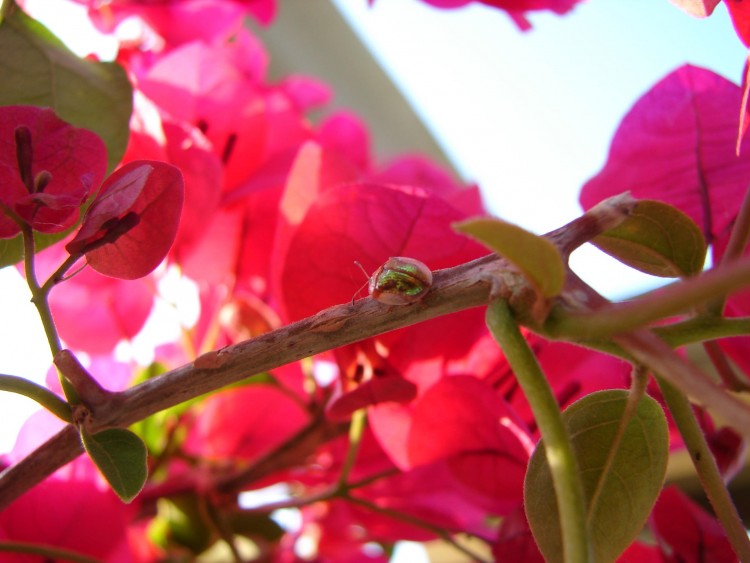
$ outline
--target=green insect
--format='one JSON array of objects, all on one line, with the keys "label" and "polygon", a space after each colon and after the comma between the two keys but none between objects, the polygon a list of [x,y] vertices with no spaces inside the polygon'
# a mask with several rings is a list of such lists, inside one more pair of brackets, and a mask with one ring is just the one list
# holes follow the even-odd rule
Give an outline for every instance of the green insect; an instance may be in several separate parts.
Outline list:
[{"label": "green insect", "polygon": [[[403,257],[391,257],[370,276],[367,283],[369,294],[378,301],[388,305],[405,305],[421,300],[429,290],[432,284],[432,271],[422,262],[413,258]],[[355,262],[366,275],[368,274],[359,263]]]}]

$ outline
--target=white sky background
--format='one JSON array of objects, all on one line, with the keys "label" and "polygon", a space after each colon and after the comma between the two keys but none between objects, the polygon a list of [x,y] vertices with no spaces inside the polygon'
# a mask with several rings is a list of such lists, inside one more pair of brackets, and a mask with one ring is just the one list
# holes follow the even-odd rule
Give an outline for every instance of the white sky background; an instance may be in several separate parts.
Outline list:
[{"label": "white sky background", "polygon": [[[543,14],[532,16],[533,30],[522,34],[503,12],[479,5],[451,11],[434,9],[416,0],[376,0],[371,8],[366,0],[334,0],[427,124],[465,179],[479,183],[492,212],[539,234],[555,228],[578,216],[577,190],[603,165],[616,125],[638,97],[670,71],[687,62],[712,69],[738,83],[747,53],[733,31],[722,3],[711,18],[697,21],[663,0],[589,0],[565,17]],[[0,372],[21,375],[41,383],[50,363],[44,336],[24,285],[13,268],[0,269],[0,308],[5,322],[0,323]],[[599,290],[613,296],[631,295],[644,284],[643,278],[612,262],[592,258],[593,251],[573,263],[579,273]],[[0,392],[0,453],[11,448],[19,425],[36,407],[32,401]],[[55,23],[72,21],[49,12],[49,25],[58,34]],[[63,40],[80,39],[84,35],[78,26]],[[57,3],[35,0],[51,8]]]}]

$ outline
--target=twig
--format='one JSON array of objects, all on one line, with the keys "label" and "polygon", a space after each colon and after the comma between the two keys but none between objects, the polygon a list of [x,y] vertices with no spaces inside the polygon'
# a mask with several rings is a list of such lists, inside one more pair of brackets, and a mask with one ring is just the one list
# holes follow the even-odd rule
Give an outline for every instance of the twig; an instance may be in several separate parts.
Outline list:
[{"label": "twig", "polygon": [[[493,254],[456,267],[434,272],[432,289],[422,300],[406,306],[390,307],[368,298],[349,304],[337,305],[312,316],[260,336],[199,357],[195,362],[180,367],[112,396],[105,404],[92,409],[90,433],[112,427],[126,427],[155,413],[252,376],[316,354],[400,328],[489,303],[491,286],[502,293],[520,292],[529,283],[502,259]],[[80,454],[82,449],[76,428],[68,427],[16,466],[6,469],[0,476],[0,510],[26,491]],[[618,197],[612,206],[600,206],[548,235],[551,241],[564,247],[566,252],[627,217],[627,208]],[[597,214],[606,215],[606,221],[597,221]],[[232,487],[226,482],[221,487]]]},{"label": "twig", "polygon": [[78,430],[72,425],[68,425],[24,459],[0,473],[0,510],[4,509],[14,500],[26,491],[49,476],[57,469],[76,459],[83,452],[83,448]]},{"label": "twig", "polygon": [[47,388],[33,382],[24,378],[12,375],[0,374],[0,391],[13,392],[24,396],[35,401],[59,418],[67,422],[72,422],[70,405]]},{"label": "twig", "polygon": [[742,259],[692,278],[675,283],[633,300],[600,306],[593,315],[590,303],[583,303],[580,312],[570,311],[578,305],[571,299],[568,308],[554,310],[542,329],[545,335],[553,338],[558,336],[582,339],[604,339],[614,334],[636,329],[661,319],[690,311],[697,305],[704,303],[720,295],[725,295],[747,286],[750,279],[750,259]]},{"label": "twig", "polygon": [[474,561],[483,562],[486,560],[481,557],[455,540],[447,530],[406,513],[380,506],[373,502],[354,496],[349,495],[343,498],[345,500],[394,519],[428,531],[436,535],[437,537],[446,542],[465,555],[471,558]]},{"label": "twig", "polygon": [[[451,313],[485,304],[489,301],[491,279],[508,267],[497,255],[490,255],[456,267],[435,272],[431,292],[416,304],[399,307],[390,307],[368,298],[349,304],[334,306],[315,315],[262,335],[209,354],[208,358],[199,357],[194,363],[185,365],[148,380],[121,393],[115,393],[108,403],[92,410],[92,421],[89,431],[93,433],[111,427],[126,427],[155,413],[252,376],[313,355],[383,333]],[[0,476],[0,510],[31,487],[47,477],[63,464],[72,460],[83,451],[76,430],[70,426],[71,434],[51,438],[46,445],[57,455],[50,457],[40,451],[32,452],[23,467],[16,466],[6,469]],[[229,483],[221,483],[220,488],[232,487]],[[517,283],[524,283],[519,275]]]},{"label": "twig", "polygon": [[333,438],[342,434],[348,429],[348,424],[328,421],[321,417],[317,417],[290,439],[279,447],[269,452],[244,470],[239,473],[220,480],[215,484],[218,491],[225,493],[230,493],[242,490],[244,486],[272,473],[292,466],[311,454],[322,444]]},{"label": "twig", "polygon": [[[730,237],[720,262],[720,266],[727,265],[740,259],[747,246],[750,236],[750,186],[746,191],[745,195],[731,232]],[[707,312],[717,315],[723,312],[727,296],[721,295],[707,305]]]},{"label": "twig", "polygon": [[646,366],[694,400],[720,413],[730,426],[746,437],[750,437],[750,410],[744,402],[728,393],[703,372],[676,352],[660,338],[648,330],[640,330],[613,337],[613,340],[639,362]]},{"label": "twig", "polygon": [[487,311],[486,320],[492,334],[502,349],[532,411],[543,441],[560,517],[560,530],[563,554],[561,560],[567,563],[592,561],[589,527],[582,481],[571,438],[563,420],[560,410],[549,383],[530,347],[520,330],[507,303],[500,298],[490,304]]},{"label": "twig", "polygon": [[70,350],[64,349],[57,353],[53,359],[55,365],[59,372],[71,383],[82,402],[92,408],[103,405],[110,399],[112,393],[104,389],[88,372]]},{"label": "twig", "polygon": [[713,454],[710,449],[690,403],[685,395],[662,378],[656,377],[663,396],[684,441],[707,496],[729,539],[732,546],[740,561],[750,561],[750,542],[745,528],[721,476]]},{"label": "twig", "polygon": [[24,542],[10,541],[0,541],[0,553],[13,553],[33,555],[44,558],[44,561],[57,561],[61,560],[73,563],[101,563],[100,560],[75,551],[57,547]]}]

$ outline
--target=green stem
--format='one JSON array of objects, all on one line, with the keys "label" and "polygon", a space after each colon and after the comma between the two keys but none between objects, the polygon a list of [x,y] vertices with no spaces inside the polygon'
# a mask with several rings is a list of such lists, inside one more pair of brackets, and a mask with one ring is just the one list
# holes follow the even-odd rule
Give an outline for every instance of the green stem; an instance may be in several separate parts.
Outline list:
[{"label": "green stem", "polygon": [[750,259],[743,259],[712,270],[700,276],[681,281],[629,301],[604,306],[594,311],[574,312],[558,307],[553,310],[543,328],[544,334],[551,338],[580,339],[604,339],[614,334],[642,328],[655,321],[692,310],[697,306],[720,295],[725,295],[748,286],[750,278]]},{"label": "green stem", "polygon": [[230,525],[226,521],[223,514],[218,510],[216,506],[203,495],[200,500],[202,511],[209,525],[213,530],[224,542],[232,554],[234,563],[242,563],[244,560],[236,544],[233,532]]},{"label": "green stem", "polygon": [[349,448],[343,464],[341,473],[338,480],[338,487],[343,490],[347,487],[347,482],[350,474],[354,466],[364,430],[366,418],[366,409],[359,409],[353,414],[349,432]]},{"label": "green stem", "polygon": [[[750,239],[750,189],[747,189],[744,198],[730,234],[730,238],[723,254],[720,265],[725,265],[740,259]],[[722,314],[726,300],[726,296],[720,296],[708,303],[706,310],[709,314],[718,315]]]},{"label": "green stem", "polygon": [[746,335],[750,334],[750,317],[727,318],[717,317],[705,317],[701,316],[681,322],[666,326],[654,327],[653,332],[660,336],[663,340],[673,347],[677,347],[688,344],[729,337]]},{"label": "green stem", "polygon": [[701,344],[706,354],[720,378],[724,386],[729,390],[737,392],[746,391],[750,388],[746,379],[745,380],[735,371],[726,355],[717,341],[706,341]]},{"label": "green stem", "polygon": [[52,413],[64,421],[69,423],[72,421],[70,405],[46,388],[24,378],[12,375],[0,374],[0,391],[4,391],[16,393],[27,397],[35,401]]},{"label": "green stem", "polygon": [[351,482],[347,484],[346,489],[349,491],[367,486],[368,485],[379,480],[399,474],[401,471],[394,467],[374,474],[356,481]]},{"label": "green stem", "polygon": [[707,496],[717,516],[725,530],[732,546],[740,561],[750,561],[750,541],[736,508],[725,486],[713,455],[686,396],[662,377],[656,377],[659,387],[687,448]]},{"label": "green stem", "polygon": [[6,541],[0,541],[0,552],[19,553],[38,555],[52,561],[60,560],[69,561],[75,563],[100,563],[100,560],[72,551],[60,548],[34,544],[24,542]]},{"label": "green stem", "polygon": [[[405,522],[428,531],[432,533],[469,557],[473,560],[482,561],[480,557],[454,539],[449,531],[419,518],[393,509],[382,507],[373,502],[351,495],[352,490],[372,483],[378,480],[392,476],[399,473],[395,468],[369,476],[357,482],[342,486],[338,484],[308,496],[271,503],[255,508],[241,510],[246,514],[260,513],[266,514],[278,509],[289,508],[300,508],[314,503],[339,499],[363,506],[372,511],[380,513],[400,521]],[[489,543],[489,539],[467,533],[467,535]]]},{"label": "green stem", "polygon": [[489,304],[487,315],[487,323],[492,334],[502,349],[532,410],[543,440],[552,478],[559,510],[563,548],[563,560],[569,563],[591,561],[591,555],[583,489],[573,447],[559,408],[548,382],[528,344],[521,333],[510,309],[505,301],[498,299]]},{"label": "green stem", "polygon": [[50,348],[53,358],[62,348],[59,337],[53,321],[47,298],[47,291],[44,291],[38,282],[36,274],[35,263],[35,245],[33,232],[30,226],[23,224],[22,231],[24,243],[24,266],[26,281],[32,295],[31,301],[36,307],[40,317]]},{"label": "green stem", "polygon": [[0,26],[5,18],[9,17],[13,9],[16,5],[14,0],[0,0]]},{"label": "green stem", "polygon": [[[81,259],[82,255],[79,253],[70,255],[46,281],[41,287],[40,290],[44,295],[48,295],[52,288],[63,280],[67,272]],[[79,270],[70,275],[74,276]]]},{"label": "green stem", "polygon": [[715,382],[710,376],[679,354],[657,336],[648,330],[642,330],[616,336],[612,339],[639,363],[651,369],[688,396],[694,397],[708,408],[720,413],[726,422],[746,437],[750,436],[750,407],[736,396],[729,393]]},{"label": "green stem", "polygon": [[637,406],[641,399],[646,393],[648,382],[649,381],[648,370],[643,366],[640,365],[633,368],[631,376],[631,381],[628,398],[628,404],[626,407],[626,412],[632,411],[633,414],[637,411]]},{"label": "green stem", "polygon": [[41,295],[40,298],[32,299],[41,319],[49,345],[52,356],[54,357],[62,350],[62,346],[52,316],[47,297],[47,295]]},{"label": "green stem", "polygon": [[[24,244],[24,266],[27,283],[32,295],[31,301],[35,305],[44,329],[53,359],[62,350],[62,346],[52,315],[48,300],[49,287],[47,283],[43,288],[38,282],[35,267],[35,245],[33,232],[30,226],[24,223],[21,227]],[[62,389],[70,404],[77,404],[81,401],[75,390],[65,377],[58,373]]]},{"label": "green stem", "polygon": [[[651,331],[664,341],[672,349],[690,344],[723,338],[750,334],[750,318],[699,317],[667,326],[655,327]],[[610,339],[605,340],[569,340],[576,344],[596,351],[621,358],[632,363],[636,363],[635,358],[621,347]]]},{"label": "green stem", "polygon": [[416,517],[388,508],[379,506],[373,502],[348,495],[343,498],[351,503],[360,505],[370,510],[411,525],[428,531],[434,534],[474,561],[483,562],[483,558],[455,540],[449,532],[440,527],[424,521]]},{"label": "green stem", "polygon": [[364,487],[379,480],[399,474],[400,470],[393,468],[372,475],[355,482],[347,484],[343,488],[339,485],[330,486],[320,491],[307,495],[266,504],[253,508],[243,509],[243,513],[270,513],[278,509],[293,508],[300,508],[312,504],[332,500],[338,498],[347,498],[351,491],[358,488]]}]

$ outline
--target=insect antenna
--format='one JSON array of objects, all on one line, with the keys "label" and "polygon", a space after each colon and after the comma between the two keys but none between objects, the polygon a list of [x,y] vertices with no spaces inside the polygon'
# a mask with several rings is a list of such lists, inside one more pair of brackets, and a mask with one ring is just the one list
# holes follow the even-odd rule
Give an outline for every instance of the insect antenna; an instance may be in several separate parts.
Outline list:
[{"label": "insect antenna", "polygon": [[363,285],[356,291],[352,298],[351,303],[353,305],[356,298],[361,292],[368,284],[370,280],[370,276],[361,264],[361,263],[355,260],[354,262],[359,268],[363,273],[367,279]]}]

